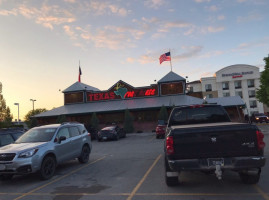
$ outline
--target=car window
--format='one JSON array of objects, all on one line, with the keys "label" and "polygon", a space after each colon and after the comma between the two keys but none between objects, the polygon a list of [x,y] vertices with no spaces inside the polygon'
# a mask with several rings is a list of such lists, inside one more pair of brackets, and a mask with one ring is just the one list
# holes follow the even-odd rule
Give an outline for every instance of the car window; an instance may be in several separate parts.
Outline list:
[{"label": "car window", "polygon": [[65,136],[67,138],[65,139],[70,138],[70,136],[68,128],[63,128],[61,129],[60,129],[57,135],[58,140],[61,136]]},{"label": "car window", "polygon": [[12,134],[16,141],[23,133],[24,132],[15,132],[17,133],[12,133]]},{"label": "car window", "polygon": [[31,129],[25,133],[20,137],[16,140],[16,143],[25,143],[42,142],[47,142],[51,140],[55,133],[56,129],[57,128],[33,128]]},{"label": "car window", "polygon": [[69,129],[71,137],[74,137],[80,135],[80,133],[78,127],[69,127]]},{"label": "car window", "polygon": [[7,145],[14,142],[14,140],[11,135],[7,134],[2,134],[4,135],[0,135],[0,147]]},{"label": "car window", "polygon": [[[83,130],[85,134],[86,131],[87,133],[87,131],[84,125],[80,125],[78,126],[80,134],[83,134]],[[89,128],[90,130],[94,128]]]}]

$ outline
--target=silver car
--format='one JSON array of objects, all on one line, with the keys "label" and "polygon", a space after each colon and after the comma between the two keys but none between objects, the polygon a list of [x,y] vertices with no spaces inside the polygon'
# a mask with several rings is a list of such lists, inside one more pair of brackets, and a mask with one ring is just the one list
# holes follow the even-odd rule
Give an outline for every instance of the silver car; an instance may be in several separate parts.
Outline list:
[{"label": "silver car", "polygon": [[31,129],[25,133],[14,143],[0,148],[0,177],[2,180],[11,179],[16,174],[26,174],[38,172],[41,179],[46,180],[53,177],[57,164],[76,158],[78,158],[79,163],[88,163],[89,157],[92,147],[90,134],[88,133],[83,124],[77,123],[64,123],[62,124],[56,124],[37,127]]}]

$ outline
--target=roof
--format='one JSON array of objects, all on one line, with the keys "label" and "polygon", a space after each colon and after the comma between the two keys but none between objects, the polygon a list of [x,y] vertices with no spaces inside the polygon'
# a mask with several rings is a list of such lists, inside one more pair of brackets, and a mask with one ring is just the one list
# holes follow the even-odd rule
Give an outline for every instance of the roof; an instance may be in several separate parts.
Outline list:
[{"label": "roof", "polygon": [[245,103],[241,97],[239,96],[232,96],[228,97],[224,97],[214,98],[209,98],[205,100],[209,103],[215,103],[221,105],[225,107],[230,106],[240,106],[245,105]]},{"label": "roof", "polygon": [[[123,111],[127,109],[131,110],[144,109],[152,109],[156,108],[157,109],[163,106],[169,107],[174,106],[190,105],[197,104],[203,104],[203,99],[198,98],[186,95],[177,95],[175,96],[168,96],[158,97],[142,98],[119,100],[108,101],[88,103],[78,104],[65,105],[51,110],[34,116],[37,117],[46,117],[63,115],[82,114],[86,114],[96,112],[96,113],[101,112],[108,112]],[[232,96],[234,97],[211,98],[206,100],[209,103],[216,103],[223,106],[240,106],[245,104],[243,100],[238,96]]]},{"label": "roof", "polygon": [[160,83],[171,82],[178,81],[185,81],[186,79],[180,76],[172,71],[171,71],[161,79],[157,82]]},{"label": "roof", "polygon": [[146,98],[142,98],[118,100],[98,102],[78,104],[65,105],[34,116],[37,117],[45,117],[62,115],[79,114],[84,114],[96,112],[104,112],[123,111],[127,109],[131,110],[140,109],[148,109],[159,108],[163,106],[176,106],[183,105],[200,104],[204,101],[201,99],[185,95],[177,95],[175,96],[152,97]]},{"label": "roof", "polygon": [[80,91],[85,91],[83,90],[90,91],[100,91],[99,89],[83,83],[79,82],[76,82],[70,86],[64,90],[63,89],[63,93],[71,92]]}]

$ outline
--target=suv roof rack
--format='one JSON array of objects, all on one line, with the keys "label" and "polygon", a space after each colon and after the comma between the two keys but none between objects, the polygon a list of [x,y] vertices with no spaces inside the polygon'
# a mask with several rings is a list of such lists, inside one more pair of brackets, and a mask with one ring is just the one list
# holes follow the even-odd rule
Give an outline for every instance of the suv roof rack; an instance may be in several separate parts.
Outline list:
[{"label": "suv roof rack", "polygon": [[61,123],[61,125],[70,124],[81,124],[81,123],[74,121],[70,122],[65,122]]}]

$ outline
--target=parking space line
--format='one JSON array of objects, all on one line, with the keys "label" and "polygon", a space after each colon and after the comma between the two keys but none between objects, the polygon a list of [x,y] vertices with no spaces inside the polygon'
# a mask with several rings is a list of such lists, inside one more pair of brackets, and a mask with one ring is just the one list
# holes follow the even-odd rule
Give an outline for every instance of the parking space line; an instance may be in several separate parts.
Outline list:
[{"label": "parking space line", "polygon": [[261,196],[262,195],[265,200],[269,200],[269,198],[268,194],[265,193],[258,185],[254,185],[254,187],[258,192]]},{"label": "parking space line", "polygon": [[127,199],[127,200],[131,200],[134,196],[145,180],[154,167],[160,159],[161,157],[161,153],[155,160],[151,166],[147,171],[143,177],[136,186],[133,190],[130,195]]},{"label": "parking space line", "polygon": [[26,196],[30,195],[36,191],[37,191],[51,184],[61,180],[64,178],[73,174],[80,170],[85,168],[92,164],[93,164],[104,159],[107,156],[104,156],[94,161],[89,163],[89,164],[83,166],[77,169],[72,171],[69,173],[54,180],[50,181],[50,182],[39,187],[30,191],[30,192],[25,193],[22,195],[14,199],[14,200],[18,200]]}]

